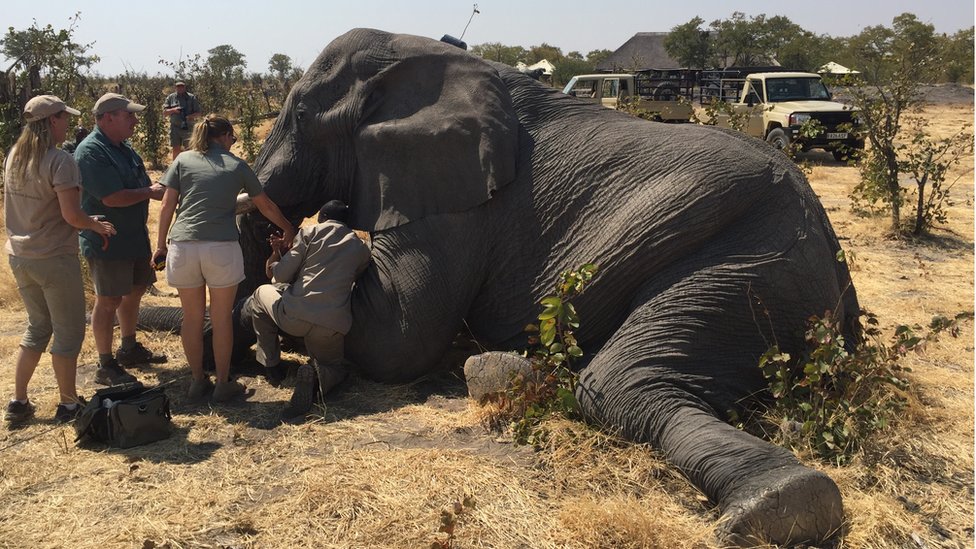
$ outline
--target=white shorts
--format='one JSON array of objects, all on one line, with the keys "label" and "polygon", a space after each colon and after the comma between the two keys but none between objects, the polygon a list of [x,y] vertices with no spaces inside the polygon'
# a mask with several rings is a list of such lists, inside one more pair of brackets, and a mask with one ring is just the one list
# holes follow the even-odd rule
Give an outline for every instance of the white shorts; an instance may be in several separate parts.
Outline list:
[{"label": "white shorts", "polygon": [[166,259],[166,274],[168,284],[174,288],[198,288],[205,285],[210,288],[222,288],[236,285],[245,279],[242,251],[237,241],[181,241],[170,243]]}]

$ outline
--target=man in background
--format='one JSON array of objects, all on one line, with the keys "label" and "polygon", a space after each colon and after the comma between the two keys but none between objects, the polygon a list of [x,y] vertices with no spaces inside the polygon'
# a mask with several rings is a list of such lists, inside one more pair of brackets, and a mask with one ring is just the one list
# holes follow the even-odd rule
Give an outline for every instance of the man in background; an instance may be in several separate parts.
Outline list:
[{"label": "man in background", "polygon": [[196,120],[202,115],[202,109],[195,95],[187,92],[185,83],[180,81],[175,83],[175,92],[168,95],[165,100],[163,108],[164,114],[169,115],[170,125],[170,142],[172,149],[172,160],[187,146]]}]

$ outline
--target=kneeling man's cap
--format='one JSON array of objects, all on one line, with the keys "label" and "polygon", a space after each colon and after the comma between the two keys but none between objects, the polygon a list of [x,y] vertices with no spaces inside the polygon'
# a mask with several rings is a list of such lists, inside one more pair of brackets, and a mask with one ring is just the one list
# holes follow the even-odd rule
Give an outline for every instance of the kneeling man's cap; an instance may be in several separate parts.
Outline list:
[{"label": "kneeling man's cap", "polygon": [[24,108],[24,113],[26,122],[34,122],[65,111],[72,115],[80,115],[80,111],[67,106],[61,99],[53,95],[41,95],[32,98],[26,104]]},{"label": "kneeling man's cap", "polygon": [[119,94],[113,93],[106,93],[97,100],[93,109],[93,113],[97,116],[105,113],[123,109],[129,112],[141,112],[146,108],[145,105],[138,104]]}]

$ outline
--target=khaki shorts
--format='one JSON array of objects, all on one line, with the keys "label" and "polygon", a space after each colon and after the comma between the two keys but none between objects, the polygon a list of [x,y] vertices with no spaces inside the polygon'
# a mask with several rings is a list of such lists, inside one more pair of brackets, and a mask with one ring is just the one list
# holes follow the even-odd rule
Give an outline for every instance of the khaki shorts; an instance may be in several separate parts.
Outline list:
[{"label": "khaki shorts", "polygon": [[183,241],[170,243],[166,261],[166,273],[168,284],[174,288],[198,288],[205,285],[210,288],[222,288],[236,285],[245,279],[243,257],[239,243],[235,241]]},{"label": "khaki shorts", "polygon": [[77,356],[81,348],[85,333],[85,318],[86,306],[79,259],[76,255],[63,255],[50,258],[38,259],[21,258],[11,255],[8,260],[24,303],[28,318],[27,327],[21,341],[21,347],[37,352],[45,352],[53,334],[54,339],[50,352],[58,355]]},{"label": "khaki shorts", "polygon": [[150,258],[115,260],[108,260],[86,257],[95,289],[96,295],[106,297],[119,297],[131,294],[135,287],[146,287],[156,282],[156,275],[150,264]]},{"label": "khaki shorts", "polygon": [[188,123],[188,130],[183,130],[178,126],[170,126],[170,142],[171,148],[180,145],[184,149],[187,145],[192,133],[192,124]]}]

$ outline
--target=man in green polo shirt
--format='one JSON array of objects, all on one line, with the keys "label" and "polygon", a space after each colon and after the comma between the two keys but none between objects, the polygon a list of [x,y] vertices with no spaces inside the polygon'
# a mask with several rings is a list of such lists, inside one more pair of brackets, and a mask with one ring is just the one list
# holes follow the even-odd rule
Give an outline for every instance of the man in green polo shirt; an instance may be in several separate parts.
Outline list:
[{"label": "man in green polo shirt", "polygon": [[[116,227],[117,234],[107,241],[92,231],[82,231],[80,235],[81,251],[88,263],[96,293],[91,322],[99,360],[95,381],[108,386],[136,380],[122,366],[164,362],[166,357],[154,354],[136,341],[136,322],[141,299],[147,287],[155,281],[155,274],[150,265],[151,254],[147,225],[149,199],[161,200],[164,190],[163,185],[151,183],[141,158],[128,143],[138,121],[136,114],[146,108],[119,94],[107,93],[97,101],[93,110],[97,128],[77,146],[75,157],[82,175],[82,208],[88,215],[101,215]],[[117,315],[122,338],[118,353],[112,354],[113,324]]]}]

